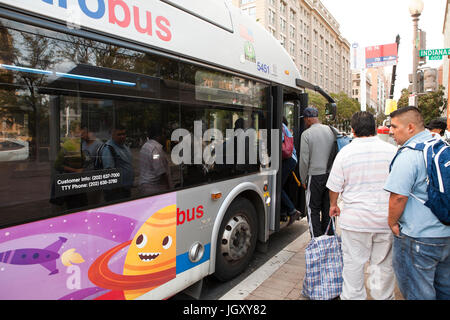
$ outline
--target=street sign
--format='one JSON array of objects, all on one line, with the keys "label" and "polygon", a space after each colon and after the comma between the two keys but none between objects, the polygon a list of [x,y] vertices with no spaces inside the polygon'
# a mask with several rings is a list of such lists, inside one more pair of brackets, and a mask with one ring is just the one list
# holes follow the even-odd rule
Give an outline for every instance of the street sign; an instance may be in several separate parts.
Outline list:
[{"label": "street sign", "polygon": [[442,55],[438,55],[434,56],[428,56],[428,59],[431,60],[442,60]]},{"label": "street sign", "polygon": [[[420,50],[419,54],[421,58],[422,57],[429,56],[429,57],[434,56],[441,56],[441,59],[443,55],[450,55],[450,48],[445,48],[447,49],[436,49],[424,50]],[[435,60],[439,60],[437,59],[432,59]]]},{"label": "street sign", "polygon": [[382,45],[366,47],[365,50],[366,68],[384,67],[397,64],[398,56],[398,47],[396,42],[391,44]]}]

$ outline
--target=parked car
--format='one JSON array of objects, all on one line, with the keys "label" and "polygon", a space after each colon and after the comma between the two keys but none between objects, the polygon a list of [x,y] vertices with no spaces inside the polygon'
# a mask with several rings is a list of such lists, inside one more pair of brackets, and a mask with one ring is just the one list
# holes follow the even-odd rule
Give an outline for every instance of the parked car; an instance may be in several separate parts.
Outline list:
[{"label": "parked car", "polygon": [[0,139],[0,162],[26,160],[29,156],[29,142],[20,140],[17,139],[7,138],[5,139]]}]

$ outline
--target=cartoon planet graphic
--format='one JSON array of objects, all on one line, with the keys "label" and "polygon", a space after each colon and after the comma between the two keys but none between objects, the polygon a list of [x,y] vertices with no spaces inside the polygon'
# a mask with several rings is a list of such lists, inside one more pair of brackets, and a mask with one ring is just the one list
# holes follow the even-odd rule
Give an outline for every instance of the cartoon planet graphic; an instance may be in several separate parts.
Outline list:
[{"label": "cartoon planet graphic", "polygon": [[[151,290],[176,277],[176,205],[170,205],[155,212],[139,229],[133,239],[117,246],[106,252],[95,260],[89,270],[88,275],[91,282],[100,287],[117,291],[124,291],[124,296],[127,300],[134,299]],[[113,272],[108,268],[108,263],[115,254],[127,246],[131,246],[129,247],[125,261],[122,275]]]}]

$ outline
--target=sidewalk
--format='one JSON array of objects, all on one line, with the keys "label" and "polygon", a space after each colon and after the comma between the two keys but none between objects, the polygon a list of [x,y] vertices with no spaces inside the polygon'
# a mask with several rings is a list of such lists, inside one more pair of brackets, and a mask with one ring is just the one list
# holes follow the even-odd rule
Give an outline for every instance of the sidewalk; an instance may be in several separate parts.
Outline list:
[{"label": "sidewalk", "polygon": [[[291,243],[247,278],[221,298],[221,300],[309,300],[301,294],[304,276],[306,271],[305,250],[310,240],[310,233],[307,231]],[[395,300],[404,300],[397,286],[395,288]],[[301,223],[307,225],[306,218],[295,223]],[[368,299],[372,300],[368,291],[367,293]],[[367,283],[367,272],[366,274],[366,285]]]}]

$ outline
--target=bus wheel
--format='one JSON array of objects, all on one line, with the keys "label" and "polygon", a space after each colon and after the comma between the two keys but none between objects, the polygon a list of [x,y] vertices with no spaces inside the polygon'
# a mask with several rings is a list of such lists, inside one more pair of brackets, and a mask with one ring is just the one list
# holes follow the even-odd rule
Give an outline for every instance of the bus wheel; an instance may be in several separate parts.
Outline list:
[{"label": "bus wheel", "polygon": [[225,215],[220,228],[217,244],[216,252],[216,260],[215,277],[222,281],[230,280],[242,272],[248,265],[255,249],[257,237],[257,220],[255,208],[249,200],[245,198],[239,198],[232,203],[228,209]]}]

